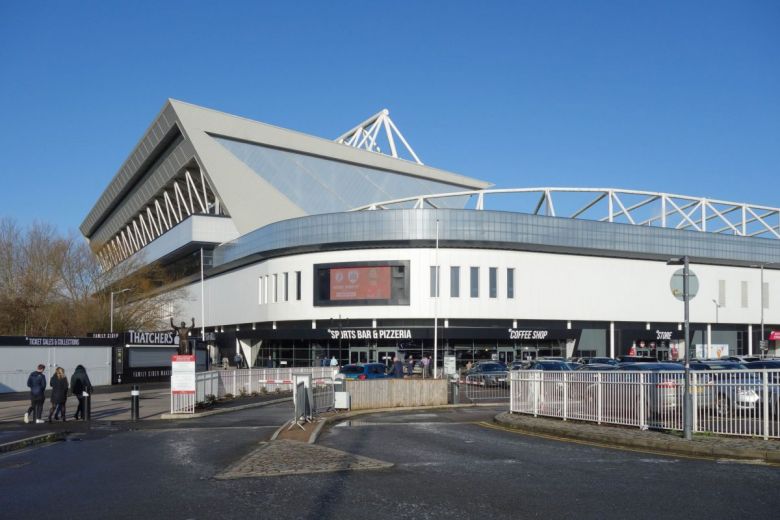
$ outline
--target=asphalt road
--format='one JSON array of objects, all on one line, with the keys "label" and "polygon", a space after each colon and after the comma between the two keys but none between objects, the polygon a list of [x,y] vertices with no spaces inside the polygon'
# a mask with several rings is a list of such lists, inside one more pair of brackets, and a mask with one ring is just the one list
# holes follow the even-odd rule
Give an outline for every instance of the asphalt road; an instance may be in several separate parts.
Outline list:
[{"label": "asphalt road", "polygon": [[533,437],[487,427],[479,421],[489,421],[496,412],[485,408],[366,416],[325,431],[318,443],[329,447],[394,463],[391,469],[227,480],[213,480],[213,476],[254,449],[292,414],[289,403],[204,418],[189,426],[182,424],[132,431],[100,429],[73,440],[0,456],[0,517],[7,518],[209,518],[372,518],[491,518],[664,519],[772,518],[780,506],[780,468],[720,461],[698,460],[600,448]]}]

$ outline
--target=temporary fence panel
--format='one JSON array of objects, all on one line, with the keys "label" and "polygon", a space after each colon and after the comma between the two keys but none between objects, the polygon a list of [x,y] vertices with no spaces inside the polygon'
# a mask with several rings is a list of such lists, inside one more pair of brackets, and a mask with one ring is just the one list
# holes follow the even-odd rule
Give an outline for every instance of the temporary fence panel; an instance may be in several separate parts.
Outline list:
[{"label": "temporary fence panel", "polygon": [[502,373],[493,375],[468,375],[463,380],[460,395],[469,401],[488,401],[499,402],[508,400],[510,395],[508,377],[508,373]]},{"label": "temporary fence panel", "polygon": [[[683,430],[684,371],[640,371],[568,372],[512,371],[510,375],[510,412],[579,420],[656,429]],[[692,431],[745,436],[780,437],[780,370],[729,370],[725,371],[692,371],[690,381],[693,416]]]},{"label": "temporary fence panel", "polygon": [[313,407],[313,411],[317,414],[331,410],[335,408],[334,378],[321,378],[312,380]]},{"label": "temporary fence panel", "polygon": [[448,401],[448,379],[399,379],[389,378],[387,379],[352,380],[346,381],[346,389],[350,396],[351,410],[378,408],[428,406],[445,405]]}]

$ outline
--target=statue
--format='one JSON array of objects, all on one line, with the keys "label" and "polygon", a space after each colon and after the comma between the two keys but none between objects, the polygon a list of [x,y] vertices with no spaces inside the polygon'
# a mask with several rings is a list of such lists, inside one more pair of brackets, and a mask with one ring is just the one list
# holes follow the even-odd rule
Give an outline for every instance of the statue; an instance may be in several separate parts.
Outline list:
[{"label": "statue", "polygon": [[185,322],[183,320],[180,327],[175,326],[172,317],[170,320],[170,324],[174,331],[179,337],[179,342],[178,355],[186,355],[191,354],[189,347],[189,333],[191,329],[195,328],[194,316],[193,316],[191,327],[187,327]]}]

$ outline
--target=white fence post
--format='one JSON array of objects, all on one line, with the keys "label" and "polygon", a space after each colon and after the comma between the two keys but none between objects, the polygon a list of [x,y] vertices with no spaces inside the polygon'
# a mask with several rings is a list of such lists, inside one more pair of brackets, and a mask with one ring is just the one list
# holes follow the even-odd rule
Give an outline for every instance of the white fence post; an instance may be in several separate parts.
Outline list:
[{"label": "white fence post", "polygon": [[566,372],[562,372],[563,380],[563,420],[565,421],[567,420],[568,406],[568,380]]},{"label": "white fence post", "polygon": [[[764,440],[768,440],[769,436],[769,391],[768,393],[769,385],[769,381],[768,383],[769,375],[768,371],[765,367],[762,371],[762,400],[763,408],[762,413],[763,417],[762,426],[763,436]],[[775,419],[777,422],[777,411],[776,409]]]},{"label": "white fence post", "polygon": [[597,423],[601,425],[603,415],[602,414],[602,373],[597,371]]},{"label": "white fence post", "polygon": [[639,425],[640,429],[644,429],[646,425],[645,408],[645,398],[646,400],[645,391],[645,382],[644,373],[640,373],[639,376],[640,391],[639,396],[640,394]]}]

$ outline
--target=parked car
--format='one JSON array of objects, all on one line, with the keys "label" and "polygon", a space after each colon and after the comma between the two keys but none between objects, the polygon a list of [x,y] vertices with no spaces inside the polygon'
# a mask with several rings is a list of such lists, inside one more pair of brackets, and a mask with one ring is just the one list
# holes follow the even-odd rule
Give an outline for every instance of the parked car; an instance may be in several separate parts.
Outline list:
[{"label": "parked car", "polygon": [[482,384],[485,386],[504,386],[508,384],[508,373],[505,365],[497,362],[482,362],[473,366],[470,370],[466,372],[467,382],[472,382],[476,384]]},{"label": "parked car", "polygon": [[567,362],[562,360],[542,359],[537,359],[527,364],[526,370],[560,371],[572,371],[571,366]]},{"label": "parked car", "polygon": [[609,371],[618,369],[618,363],[611,364],[599,363],[589,363],[587,364],[582,364],[574,370],[581,372],[586,371]]},{"label": "parked car", "polygon": [[736,412],[756,410],[760,399],[761,387],[761,380],[757,375],[746,371],[747,366],[739,362],[727,360],[695,360],[690,362],[690,369],[699,372],[708,372],[712,374],[703,374],[698,376],[698,384],[691,390],[696,393],[698,408],[707,408],[720,416],[732,415]]},{"label": "parked car", "polygon": [[[780,411],[780,359],[762,359],[762,360],[745,363],[746,368],[753,370],[762,370],[764,369],[771,370],[768,375],[769,408],[771,416],[776,417]],[[763,384],[759,391],[759,412],[763,411]],[[755,374],[755,376],[763,383],[763,374]]]},{"label": "parked car", "polygon": [[616,366],[619,364],[618,360],[613,358],[607,357],[582,357],[577,360],[580,364],[586,365],[591,364],[595,364],[604,365],[604,364]]},{"label": "parked car", "polygon": [[722,359],[744,363],[752,362],[761,360],[761,358],[757,356],[730,356],[722,358]]},{"label": "parked car", "polygon": [[384,364],[380,363],[367,363],[365,364],[349,364],[342,367],[339,371],[339,375],[344,379],[358,380],[379,379],[388,377],[386,373],[386,368]]}]

